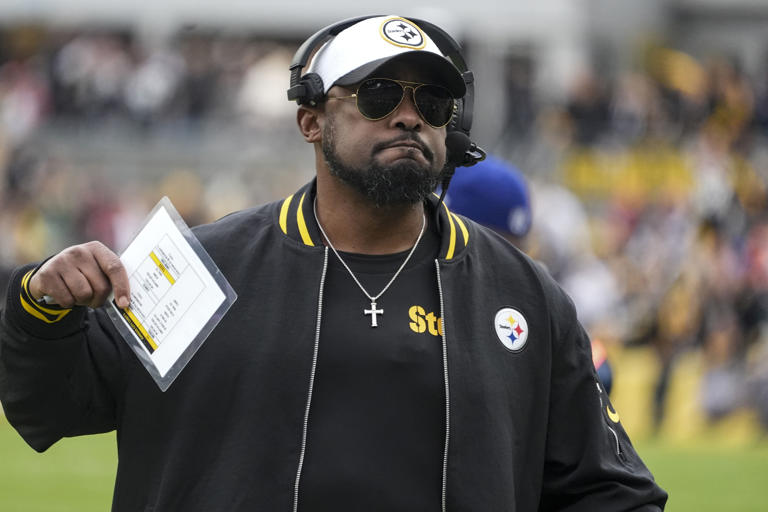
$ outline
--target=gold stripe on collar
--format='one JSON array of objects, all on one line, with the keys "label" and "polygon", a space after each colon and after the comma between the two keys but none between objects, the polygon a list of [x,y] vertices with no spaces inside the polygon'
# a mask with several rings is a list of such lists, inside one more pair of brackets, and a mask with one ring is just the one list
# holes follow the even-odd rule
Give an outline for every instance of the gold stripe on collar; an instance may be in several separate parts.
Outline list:
[{"label": "gold stripe on collar", "polygon": [[302,240],[306,245],[310,246],[314,246],[314,245],[308,231],[307,226],[305,221],[302,207],[304,199],[306,194],[302,194],[297,210],[297,221]]},{"label": "gold stripe on collar", "polygon": [[450,225],[450,234],[448,251],[447,251],[445,259],[449,260],[452,259],[454,254],[456,241],[456,229],[452,215],[445,204],[443,203],[443,207],[445,208]]},{"label": "gold stripe on collar", "polygon": [[284,200],[280,211],[279,220],[279,224],[283,232],[283,233],[287,235],[287,219],[288,213],[293,196],[294,195],[290,195]]},{"label": "gold stripe on collar", "polygon": [[451,214],[460,228],[464,239],[464,246],[468,245],[468,242],[469,234],[465,224],[457,214],[451,212]]}]

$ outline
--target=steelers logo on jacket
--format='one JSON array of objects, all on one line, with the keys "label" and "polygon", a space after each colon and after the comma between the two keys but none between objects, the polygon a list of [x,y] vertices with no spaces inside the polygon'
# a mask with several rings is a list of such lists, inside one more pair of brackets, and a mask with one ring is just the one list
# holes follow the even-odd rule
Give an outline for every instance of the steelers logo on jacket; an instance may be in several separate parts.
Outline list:
[{"label": "steelers logo on jacket", "polygon": [[524,316],[517,309],[506,307],[501,309],[496,313],[494,321],[494,327],[498,338],[505,348],[513,352],[518,352],[523,349],[527,342],[529,331],[527,322]]}]

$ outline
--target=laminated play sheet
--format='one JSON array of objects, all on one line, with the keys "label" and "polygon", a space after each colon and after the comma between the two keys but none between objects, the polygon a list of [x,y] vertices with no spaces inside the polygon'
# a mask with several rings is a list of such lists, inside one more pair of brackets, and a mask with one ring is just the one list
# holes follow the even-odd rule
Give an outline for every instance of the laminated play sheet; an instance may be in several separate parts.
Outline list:
[{"label": "laminated play sheet", "polygon": [[127,308],[119,308],[111,296],[108,313],[114,324],[160,388],[165,391],[184,368],[236,299],[236,293],[168,199],[164,197],[152,210],[138,233],[120,256],[129,276],[131,301]]}]

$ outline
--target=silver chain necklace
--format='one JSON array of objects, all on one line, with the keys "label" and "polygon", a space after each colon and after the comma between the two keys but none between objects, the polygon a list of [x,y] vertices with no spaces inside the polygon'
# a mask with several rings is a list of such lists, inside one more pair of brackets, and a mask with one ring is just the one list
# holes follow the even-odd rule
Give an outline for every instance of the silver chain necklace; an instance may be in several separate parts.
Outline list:
[{"label": "silver chain necklace", "polygon": [[406,265],[415,251],[424,233],[426,225],[426,216],[424,213],[420,232],[413,246],[403,262],[390,280],[378,294],[374,296],[368,293],[347,264],[342,258],[334,246],[325,232],[317,216],[316,203],[316,197],[313,204],[313,211],[317,225],[328,244],[336,256],[351,276],[356,284],[371,302],[371,308],[363,310],[364,315],[371,315],[371,327],[378,327],[377,315],[383,315],[384,309],[377,309],[376,302],[394,282]]}]

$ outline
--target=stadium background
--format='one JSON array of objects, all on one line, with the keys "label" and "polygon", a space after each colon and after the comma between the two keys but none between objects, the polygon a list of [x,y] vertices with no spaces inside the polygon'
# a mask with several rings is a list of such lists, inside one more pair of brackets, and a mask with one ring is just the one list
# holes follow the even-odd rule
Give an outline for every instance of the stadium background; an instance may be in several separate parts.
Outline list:
[{"label": "stadium background", "polygon": [[[606,344],[615,373],[613,399],[623,422],[662,485],[670,491],[670,510],[768,510],[768,419],[768,3],[762,0],[551,0],[537,2],[447,1],[426,5],[389,1],[385,11],[432,20],[460,40],[478,81],[473,140],[516,165],[531,182],[534,219],[530,247],[573,296],[585,327]],[[70,244],[96,238],[121,251],[144,215],[161,196],[168,195],[191,226],[237,209],[289,195],[313,174],[311,148],[299,138],[292,119],[296,107],[285,100],[288,62],[299,43],[311,32],[337,19],[382,11],[375,1],[331,2],[284,1],[267,6],[255,1],[225,0],[214,3],[136,1],[117,6],[91,0],[0,2],[0,288],[10,267],[44,257]],[[0,415],[0,510],[106,510],[114,471],[113,435],[64,441],[42,456],[27,449]]]}]

